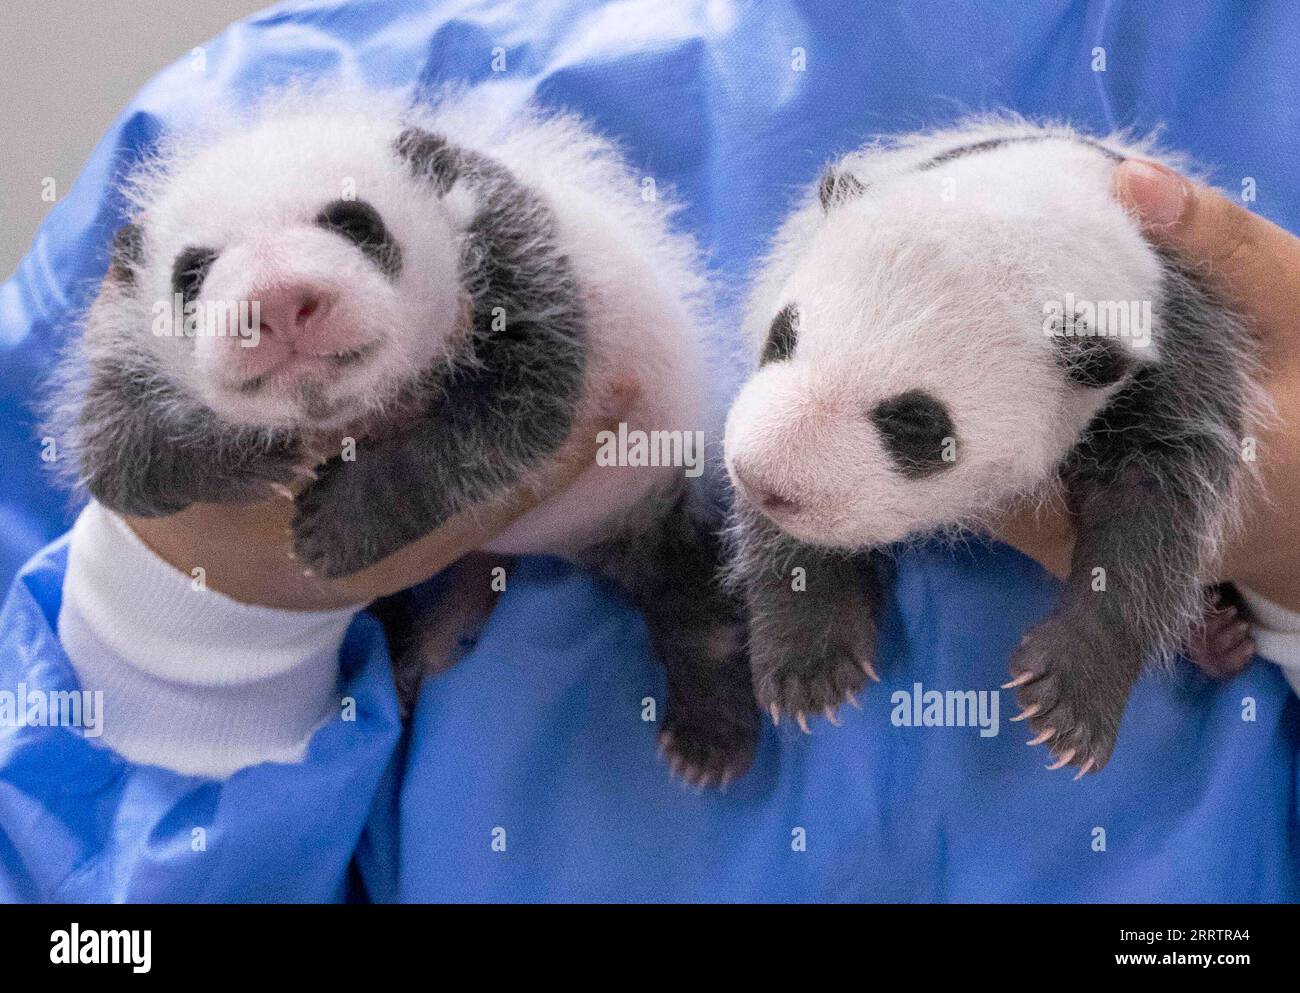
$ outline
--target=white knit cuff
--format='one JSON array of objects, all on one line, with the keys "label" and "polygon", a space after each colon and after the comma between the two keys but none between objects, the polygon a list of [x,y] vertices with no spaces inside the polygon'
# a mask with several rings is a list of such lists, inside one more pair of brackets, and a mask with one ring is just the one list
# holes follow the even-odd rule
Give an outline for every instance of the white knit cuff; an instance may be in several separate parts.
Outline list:
[{"label": "white knit cuff", "polygon": [[92,502],[80,515],[72,531],[58,625],[60,638],[85,691],[103,691],[102,742],[132,761],[163,766],[183,773],[220,777],[261,761],[300,761],[314,731],[338,709],[338,651],[357,608],[301,612],[246,605],[201,585],[154,554],[119,516]]}]

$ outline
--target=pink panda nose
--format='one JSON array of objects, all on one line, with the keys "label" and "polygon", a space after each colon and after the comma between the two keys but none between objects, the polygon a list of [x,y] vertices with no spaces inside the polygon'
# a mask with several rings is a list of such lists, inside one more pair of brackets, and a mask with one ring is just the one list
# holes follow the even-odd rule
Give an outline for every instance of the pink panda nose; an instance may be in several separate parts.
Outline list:
[{"label": "pink panda nose", "polygon": [[759,479],[749,470],[739,464],[733,464],[732,473],[746,498],[756,505],[767,515],[797,513],[800,509],[800,505],[797,501],[778,493]]},{"label": "pink panda nose", "polygon": [[335,299],[333,292],[324,287],[309,283],[295,283],[268,288],[257,293],[252,298],[259,306],[260,334],[284,344],[299,347],[301,351],[329,350],[333,343],[327,339],[334,337],[329,331],[330,315]]}]

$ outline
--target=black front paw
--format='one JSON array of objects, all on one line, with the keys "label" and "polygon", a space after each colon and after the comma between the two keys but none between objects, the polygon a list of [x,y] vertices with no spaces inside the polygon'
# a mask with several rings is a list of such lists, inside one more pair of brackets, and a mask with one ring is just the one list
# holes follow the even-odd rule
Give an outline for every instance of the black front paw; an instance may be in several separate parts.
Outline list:
[{"label": "black front paw", "polygon": [[659,736],[659,747],[673,774],[691,785],[725,787],[748,772],[756,748],[759,726],[747,661],[743,658],[694,674],[689,692],[670,692],[669,704]]},{"label": "black front paw", "polygon": [[320,470],[318,478],[296,496],[292,529],[295,556],[319,577],[334,578],[348,575],[373,565],[401,545],[393,543],[393,530],[385,527],[386,504],[366,484],[366,477],[356,469],[357,463],[333,459]]},{"label": "black front paw", "polygon": [[299,466],[305,457],[295,439],[281,440],[269,445],[257,441],[236,438],[223,444],[218,442],[191,449],[171,448],[159,444],[146,455],[134,455],[129,451],[88,451],[82,458],[82,475],[90,495],[107,507],[132,517],[160,517],[177,513],[193,503],[241,504],[267,499],[277,492],[284,493],[305,470]]},{"label": "black front paw", "polygon": [[1141,654],[1122,640],[1090,623],[1075,623],[1053,618],[1031,630],[1011,656],[1012,681],[1003,688],[1017,688],[1017,698],[1023,712],[1012,720],[1029,720],[1034,736],[1028,744],[1046,744],[1056,761],[1047,768],[1075,767],[1079,770],[1075,778],[1103,769],[1113,752],[1131,685],[1141,665]]},{"label": "black front paw", "polygon": [[659,747],[673,774],[692,786],[723,788],[746,773],[753,759],[758,733],[757,713],[751,710],[746,719],[733,722],[705,724],[693,721],[690,714],[669,713],[659,734]]},{"label": "black front paw", "polygon": [[751,631],[751,661],[754,690],[758,703],[778,725],[782,714],[792,715],[802,731],[809,733],[807,715],[821,714],[837,725],[835,711],[846,701],[858,707],[856,696],[869,680],[880,681],[873,666],[875,655],[875,627],[871,604],[864,598],[844,595],[827,614],[818,630],[801,635],[794,631],[784,631],[769,621],[758,617]]}]

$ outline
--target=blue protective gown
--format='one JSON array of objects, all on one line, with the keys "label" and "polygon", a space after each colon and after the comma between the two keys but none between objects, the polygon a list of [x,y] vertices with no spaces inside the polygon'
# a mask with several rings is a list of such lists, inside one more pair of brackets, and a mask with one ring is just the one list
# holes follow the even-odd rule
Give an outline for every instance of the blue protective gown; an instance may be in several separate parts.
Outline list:
[{"label": "blue protective gown", "polygon": [[[975,544],[957,551],[925,547],[901,555],[881,637],[881,683],[838,730],[821,723],[810,737],[766,728],[752,774],[724,795],[696,795],[667,779],[641,702],[664,691],[640,618],[615,591],[556,561],[525,560],[473,650],[454,671],[426,686],[409,733],[400,735],[380,630],[368,615],[356,619],[342,653],[347,691],[358,700],[357,720],[324,726],[303,764],[255,766],[221,784],[131,764],[67,729],[0,727],[0,900],[339,900],[360,888],[372,899],[629,900],[1295,900],[1300,891],[1297,771],[1300,707],[1275,668],[1259,662],[1231,682],[1216,685],[1185,666],[1137,685],[1111,766],[1081,782],[1042,769],[1045,752],[1027,748],[1005,692],[998,735],[983,738],[974,727],[911,728],[891,720],[901,690],[996,690],[1020,633],[1050,609],[1055,587],[1037,566],[1005,547]],[[0,689],[76,686],[55,633],[66,547],[56,540],[71,512],[42,476],[30,405],[68,325],[93,294],[123,207],[111,186],[161,132],[298,74],[337,76],[379,84],[509,79],[550,106],[575,109],[623,144],[637,169],[676,189],[687,205],[680,219],[707,247],[732,329],[739,287],[797,187],[867,135],[946,123],[969,111],[1002,108],[1067,119],[1094,130],[1166,124],[1165,142],[1217,167],[1216,178],[1231,190],[1253,178],[1260,214],[1300,231],[1294,172],[1300,149],[1296,54],[1300,9],[1288,3],[869,3],[630,0],[620,3],[292,3],[241,22],[149,84],[106,134],[73,189],[54,209],[16,275],[0,289],[0,432],[7,460],[0,486],[0,580],[13,579],[0,618]],[[719,368],[724,395],[739,373]]]}]

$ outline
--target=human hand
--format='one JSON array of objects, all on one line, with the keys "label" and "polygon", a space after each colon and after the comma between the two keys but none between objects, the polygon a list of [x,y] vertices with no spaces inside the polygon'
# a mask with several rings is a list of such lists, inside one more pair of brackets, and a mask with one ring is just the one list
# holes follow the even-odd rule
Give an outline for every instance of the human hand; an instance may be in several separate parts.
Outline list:
[{"label": "human hand", "polygon": [[[1220,565],[1219,579],[1241,583],[1290,610],[1300,610],[1300,520],[1290,505],[1300,488],[1300,333],[1300,239],[1209,189],[1153,163],[1131,159],[1116,168],[1113,187],[1116,198],[1138,218],[1149,240],[1174,252],[1204,275],[1246,320],[1260,343],[1264,388],[1272,400],[1277,417],[1257,428],[1257,454],[1261,485],[1247,495],[1243,528],[1234,536]],[[1073,542],[1072,520],[1062,507],[1018,511],[996,531],[999,537],[1031,556],[1059,577],[1068,570]]]},{"label": "human hand", "polygon": [[527,512],[570,485],[594,463],[598,432],[614,430],[636,398],[637,384],[621,380],[612,387],[604,410],[575,425],[555,467],[537,483],[520,485],[493,505],[458,515],[434,531],[365,570],[331,581],[314,575],[294,557],[291,530],[293,503],[286,491],[273,494],[269,485],[267,499],[247,504],[196,503],[173,515],[153,518],[127,517],[127,523],[155,553],[188,575],[202,567],[207,587],[241,602],[291,610],[320,610],[364,604],[422,581],[480,547]]}]

